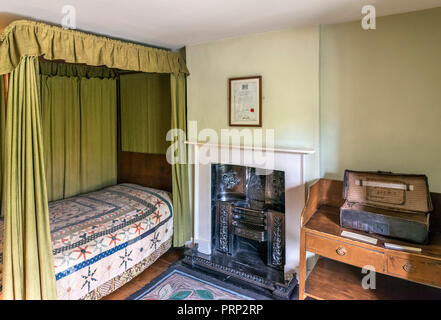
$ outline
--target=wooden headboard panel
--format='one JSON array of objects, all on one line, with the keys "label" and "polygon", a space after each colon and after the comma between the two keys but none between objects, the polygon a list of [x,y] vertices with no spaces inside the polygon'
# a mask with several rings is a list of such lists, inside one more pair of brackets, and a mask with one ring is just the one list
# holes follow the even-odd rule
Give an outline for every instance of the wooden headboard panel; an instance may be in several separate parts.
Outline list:
[{"label": "wooden headboard panel", "polygon": [[168,191],[172,193],[172,168],[166,159],[166,155],[154,154],[150,154],[130,152],[120,151],[118,159],[118,183],[132,183],[144,186]]}]

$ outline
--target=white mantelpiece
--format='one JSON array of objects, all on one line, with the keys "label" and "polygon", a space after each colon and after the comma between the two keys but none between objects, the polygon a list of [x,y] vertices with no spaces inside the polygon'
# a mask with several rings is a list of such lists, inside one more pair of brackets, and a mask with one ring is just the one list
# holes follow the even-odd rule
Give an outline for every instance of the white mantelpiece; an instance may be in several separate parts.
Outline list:
[{"label": "white mantelpiece", "polygon": [[[220,163],[247,166],[265,169],[285,171],[285,217],[286,239],[286,256],[285,273],[287,277],[298,269],[299,261],[300,223],[301,212],[305,203],[305,178],[304,157],[309,154],[314,153],[314,149],[304,148],[278,148],[250,147],[225,145],[196,142],[186,142],[190,147],[189,151],[194,157],[195,168],[194,179],[194,239],[199,251],[205,254],[211,254],[212,233],[211,216],[211,163]],[[263,154],[273,160],[263,164],[249,162],[249,159],[260,159]],[[236,156],[222,157],[221,155],[236,152]],[[206,154],[215,155],[208,161]],[[200,158],[204,158],[203,163],[198,163]]]}]

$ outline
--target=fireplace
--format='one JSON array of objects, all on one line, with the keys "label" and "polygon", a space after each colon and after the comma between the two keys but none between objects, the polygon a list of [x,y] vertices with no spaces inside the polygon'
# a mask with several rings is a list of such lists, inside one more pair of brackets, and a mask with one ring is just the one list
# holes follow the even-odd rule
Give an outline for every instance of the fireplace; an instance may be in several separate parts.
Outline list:
[{"label": "fireplace", "polygon": [[284,171],[258,169],[250,167],[222,164],[212,164],[212,182],[211,186],[213,239],[212,247],[218,252],[227,255],[238,262],[252,268],[270,267],[282,271],[285,263],[285,213]]},{"label": "fireplace", "polygon": [[[216,274],[222,274],[229,279],[239,279],[248,285],[261,287],[277,296],[288,297],[297,284],[297,275],[299,263],[301,215],[305,202],[305,179],[306,169],[311,170],[315,160],[308,155],[315,152],[311,148],[277,148],[234,146],[236,145],[199,142],[187,142],[194,167],[194,247],[185,254],[184,262],[196,268],[202,268]],[[261,241],[258,246],[252,239],[236,236],[237,242],[228,242],[232,234],[228,232],[224,233],[223,238],[230,251],[225,253],[217,249],[220,242],[216,242],[216,219],[215,215],[216,201],[228,200],[235,202],[237,208],[263,209],[266,214],[266,232],[262,235],[267,239],[279,237],[283,241],[273,242],[276,256],[282,258],[282,267],[267,261],[272,255],[267,242]],[[215,199],[213,188],[213,168],[218,164],[224,164],[223,172],[229,172],[228,168],[239,168],[238,172],[225,176],[225,181],[233,188],[219,189],[219,197]],[[271,221],[279,223],[282,219],[267,219],[273,212],[283,214],[282,232],[272,232]],[[283,174],[284,186],[280,179],[272,179],[273,183],[280,182],[280,188],[266,188],[266,184],[271,182],[270,177],[272,172]],[[246,183],[259,186],[252,193],[245,191]],[[257,247],[258,254],[256,260],[250,261],[251,251]],[[247,180],[247,175],[254,171],[255,178]],[[260,170],[268,170],[269,175],[258,174]],[[278,190],[283,190],[283,197],[276,195],[280,194]],[[223,179],[223,175],[216,175],[217,179]],[[262,162],[262,158],[271,160]],[[230,223],[227,219],[223,223]],[[261,181],[262,176],[267,177]],[[284,245],[278,246],[277,242]]]},{"label": "fireplace", "polygon": [[187,262],[214,270],[221,273],[236,277],[241,280],[270,291],[270,293],[281,297],[288,298],[297,283],[296,279],[285,280],[284,270],[285,262],[285,175],[284,171],[262,169],[246,166],[226,164],[211,164],[211,214],[212,254],[208,256],[203,255],[195,250],[186,256]]}]

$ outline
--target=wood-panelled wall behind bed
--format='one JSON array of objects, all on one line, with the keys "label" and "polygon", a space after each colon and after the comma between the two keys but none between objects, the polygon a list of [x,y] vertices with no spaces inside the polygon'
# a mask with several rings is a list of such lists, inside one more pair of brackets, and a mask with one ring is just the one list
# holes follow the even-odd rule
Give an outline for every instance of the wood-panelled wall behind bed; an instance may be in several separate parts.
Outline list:
[{"label": "wood-panelled wall behind bed", "polygon": [[118,183],[132,183],[172,192],[172,166],[167,161],[165,155],[157,154],[150,154],[122,151],[118,148]]},{"label": "wood-panelled wall behind bed", "polygon": [[[39,94],[36,57],[43,57],[48,60],[92,66],[103,66],[122,73],[126,72],[168,74],[171,93],[171,127],[186,131],[185,96],[185,78],[189,73],[183,59],[175,52],[107,38],[32,21],[21,20],[11,23],[0,35],[0,75],[4,79],[5,113],[7,120],[4,161],[5,169],[6,183],[1,186],[3,195],[2,208],[5,213],[5,229],[3,243],[3,299],[56,299],[57,295],[53,270],[53,263],[47,194],[45,188],[43,152],[41,141],[41,125],[38,112],[39,102]],[[173,218],[174,228],[173,245],[181,246],[191,237],[191,219],[189,207],[188,182],[188,170],[186,165],[168,163],[165,154],[136,152],[123,149],[121,141],[121,104],[120,90],[117,90],[117,183],[132,183],[173,192]],[[30,128],[20,139],[16,139],[21,127]],[[179,148],[186,150],[181,137]],[[19,164],[16,160],[19,155],[23,158]],[[25,116],[17,117],[19,111]],[[21,246],[26,242],[26,250]],[[10,123],[14,120],[18,125]],[[174,143],[179,140],[175,136]],[[19,178],[26,175],[26,179]]]}]

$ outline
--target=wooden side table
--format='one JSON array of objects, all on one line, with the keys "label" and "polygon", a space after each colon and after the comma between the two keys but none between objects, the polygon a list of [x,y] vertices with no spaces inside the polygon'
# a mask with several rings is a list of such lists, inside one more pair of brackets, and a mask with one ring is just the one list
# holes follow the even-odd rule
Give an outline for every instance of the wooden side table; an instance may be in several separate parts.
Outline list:
[{"label": "wooden side table", "polygon": [[[430,240],[429,245],[413,244],[359,231],[341,228],[339,222],[339,209],[344,201],[342,197],[343,183],[337,180],[321,179],[310,187],[307,203],[302,213],[300,250],[299,289],[299,300],[307,298],[330,300],[349,299],[441,299],[441,194],[433,193],[431,195],[435,210],[432,214]],[[375,267],[375,289],[363,289],[362,280],[367,274],[362,272],[362,268],[368,266]],[[340,236],[343,229],[378,239],[377,245]],[[422,248],[421,253],[393,250],[384,247],[384,242]],[[307,277],[306,262],[306,251],[314,253],[320,256],[316,264]]]}]

